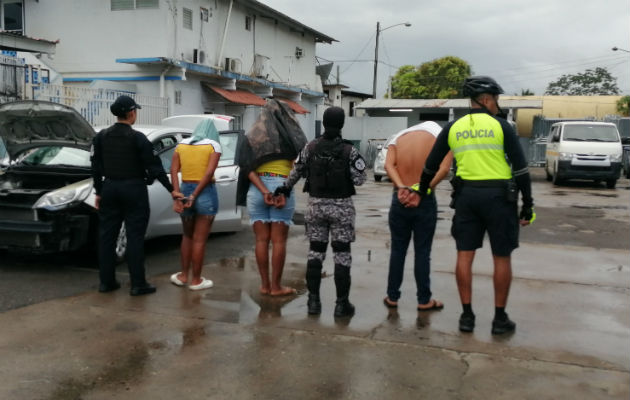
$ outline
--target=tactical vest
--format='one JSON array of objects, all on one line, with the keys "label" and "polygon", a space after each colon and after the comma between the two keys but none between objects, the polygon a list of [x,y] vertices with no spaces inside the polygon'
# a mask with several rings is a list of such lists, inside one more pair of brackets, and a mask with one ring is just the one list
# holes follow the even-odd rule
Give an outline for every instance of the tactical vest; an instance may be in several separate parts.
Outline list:
[{"label": "tactical vest", "polygon": [[119,125],[115,125],[102,132],[101,145],[103,165],[103,176],[112,179],[125,179],[144,178],[146,174],[140,155],[140,151],[134,139],[134,131],[130,128]]},{"label": "tactical vest", "polygon": [[509,180],[512,176],[511,169],[506,160],[504,149],[504,137],[503,130],[499,121],[487,113],[472,113],[457,120],[449,130],[448,143],[456,160],[457,168],[456,175],[464,180]]},{"label": "tactical vest", "polygon": [[307,181],[304,187],[304,191],[309,193],[312,197],[327,198],[346,198],[356,194],[351,178],[349,166],[350,156],[352,145],[338,138],[330,140],[321,137],[308,144],[308,148],[309,160],[307,161],[308,169],[308,176]]}]

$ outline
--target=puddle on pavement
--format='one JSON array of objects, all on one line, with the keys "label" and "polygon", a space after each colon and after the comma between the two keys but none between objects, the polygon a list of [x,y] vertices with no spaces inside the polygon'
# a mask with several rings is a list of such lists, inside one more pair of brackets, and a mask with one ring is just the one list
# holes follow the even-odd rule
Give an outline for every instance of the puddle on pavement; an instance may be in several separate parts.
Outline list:
[{"label": "puddle on pavement", "polygon": [[624,210],[629,208],[626,206],[600,206],[580,205],[571,205],[572,208],[585,209],[597,210],[606,209],[617,209]]},{"label": "puddle on pavement", "polygon": [[226,258],[222,259],[218,262],[219,266],[220,267],[241,269],[245,269],[244,268],[246,261],[246,257],[236,257],[234,258]]},{"label": "puddle on pavement", "polygon": [[56,388],[46,400],[54,400],[82,399],[90,392],[100,388],[113,386],[123,388],[129,388],[131,383],[137,381],[149,359],[149,354],[148,347],[143,345],[136,345],[130,350],[120,350],[125,353],[118,358],[114,356],[113,361],[99,372],[91,376],[87,375],[79,378],[71,378],[61,381]]},{"label": "puddle on pavement", "polygon": [[202,339],[206,336],[206,329],[202,326],[193,326],[183,331],[182,336],[182,348],[195,345]]},{"label": "puddle on pavement", "polygon": [[588,194],[592,196],[600,197],[613,198],[617,198],[618,196],[618,194],[611,193],[613,194],[605,193],[593,193],[589,192]]}]

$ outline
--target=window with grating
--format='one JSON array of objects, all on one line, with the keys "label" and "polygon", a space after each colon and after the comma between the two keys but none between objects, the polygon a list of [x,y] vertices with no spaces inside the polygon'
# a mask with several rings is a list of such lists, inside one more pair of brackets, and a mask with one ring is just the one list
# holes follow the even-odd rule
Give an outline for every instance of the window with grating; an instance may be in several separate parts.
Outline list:
[{"label": "window with grating", "polygon": [[123,10],[130,10],[135,8],[135,1],[133,0],[111,0],[111,9],[112,11]]},{"label": "window with grating", "polygon": [[183,26],[184,28],[192,30],[193,28],[193,13],[191,9],[183,8]]},{"label": "window with grating", "polygon": [[159,8],[159,0],[136,0],[136,7],[137,9],[146,8]]},{"label": "window with grating", "polygon": [[111,11],[124,10],[142,9],[153,8],[159,8],[159,0],[111,0]]}]

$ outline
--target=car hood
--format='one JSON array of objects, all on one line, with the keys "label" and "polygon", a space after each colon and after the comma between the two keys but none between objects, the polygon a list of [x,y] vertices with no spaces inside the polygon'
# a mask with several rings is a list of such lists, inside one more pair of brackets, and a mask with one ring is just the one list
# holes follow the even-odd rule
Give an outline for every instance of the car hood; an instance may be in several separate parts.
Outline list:
[{"label": "car hood", "polygon": [[48,145],[60,145],[85,149],[89,149],[95,132],[91,126],[77,111],[70,107],[61,104],[43,101],[20,101],[0,104],[0,137],[4,142],[7,151],[11,159],[15,158],[18,154],[28,149]]}]

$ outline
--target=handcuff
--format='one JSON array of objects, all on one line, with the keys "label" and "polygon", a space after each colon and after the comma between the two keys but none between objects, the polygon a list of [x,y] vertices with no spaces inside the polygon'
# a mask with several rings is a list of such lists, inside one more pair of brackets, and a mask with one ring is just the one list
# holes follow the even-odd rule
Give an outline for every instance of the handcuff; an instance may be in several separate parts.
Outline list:
[{"label": "handcuff", "polygon": [[[420,184],[418,183],[417,183],[410,186],[401,186],[396,188],[401,189],[407,189],[408,191],[417,193],[419,196],[423,196],[422,195],[419,191]],[[426,191],[425,195],[429,195],[432,193],[431,188],[427,188],[427,193]]]}]

